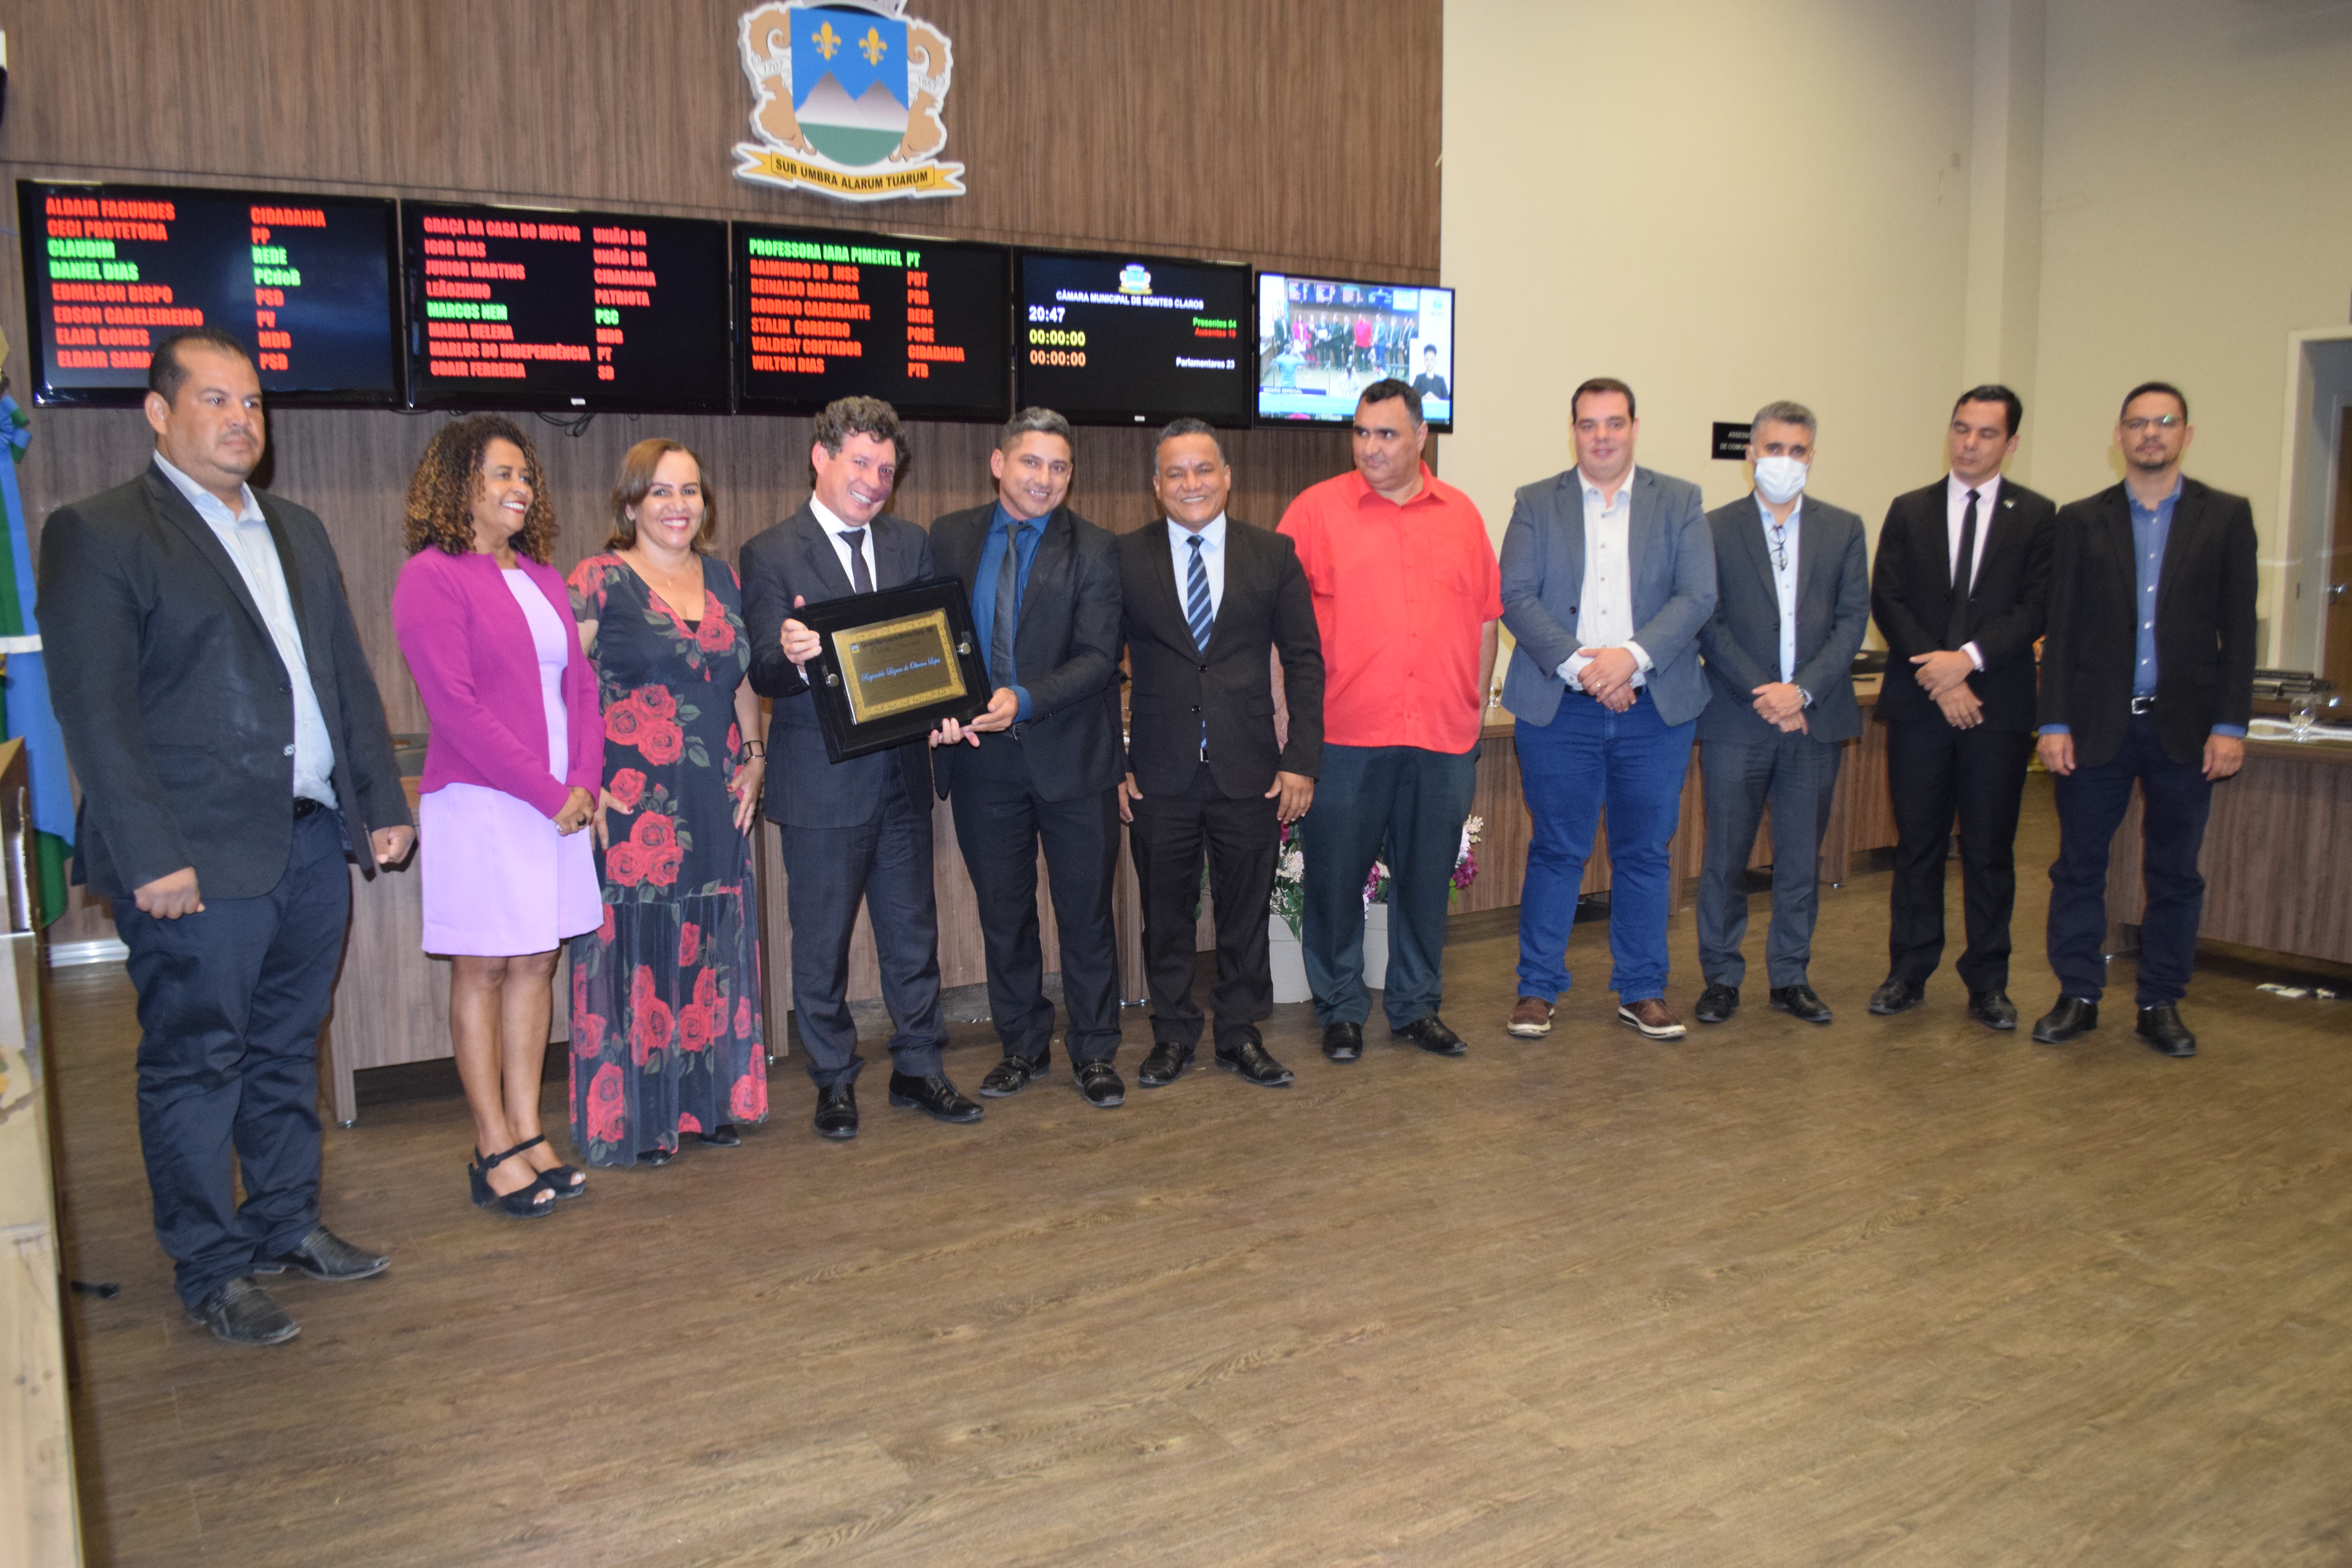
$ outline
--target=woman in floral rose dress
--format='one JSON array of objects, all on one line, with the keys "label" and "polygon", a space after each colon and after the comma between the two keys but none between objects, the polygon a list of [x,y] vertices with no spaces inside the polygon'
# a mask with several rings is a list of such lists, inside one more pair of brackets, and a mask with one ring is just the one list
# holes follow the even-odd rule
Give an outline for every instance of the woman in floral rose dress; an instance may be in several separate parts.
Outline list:
[{"label": "woman in floral rose dress", "polygon": [[706,1144],[737,1145],[736,1125],[766,1119],[767,1093],[750,837],[764,771],[739,584],[730,565],[706,553],[716,515],[698,458],[677,442],[651,438],[630,448],[613,498],[614,531],[604,552],[581,562],[569,579],[583,644],[597,669],[605,738],[603,793],[595,826],[604,908],[602,928],[572,940],[572,1112],[574,1142],[593,1165],[667,1164],[688,1133]]}]

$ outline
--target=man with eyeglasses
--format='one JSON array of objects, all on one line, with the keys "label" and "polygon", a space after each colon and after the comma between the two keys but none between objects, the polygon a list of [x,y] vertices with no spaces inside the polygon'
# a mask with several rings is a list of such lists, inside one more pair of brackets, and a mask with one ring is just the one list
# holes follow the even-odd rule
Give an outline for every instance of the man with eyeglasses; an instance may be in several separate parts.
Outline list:
[{"label": "man with eyeglasses", "polygon": [[1803,495],[1815,449],[1817,418],[1801,404],[1768,403],[1755,416],[1746,454],[1754,474],[1755,492],[1707,515],[1716,552],[1717,597],[1714,616],[1698,635],[1710,695],[1697,720],[1706,838],[1696,919],[1700,964],[1706,985],[1693,1013],[1701,1024],[1723,1024],[1738,1006],[1748,911],[1745,870],[1768,805],[1772,823],[1772,916],[1766,951],[1771,1006],[1807,1023],[1826,1026],[1833,1016],[1809,984],[1810,945],[1817,910],[1818,863],[1844,742],[1863,732],[1850,671],[1870,616],[1866,551],[1859,516]]},{"label": "man with eyeglasses", "polygon": [[2111,844],[2137,783],[2144,804],[2142,869],[2146,893],[2137,983],[2137,1032],[2158,1054],[2187,1058],[2197,1047],[2178,1007],[2192,970],[2204,883],[2196,868],[2214,784],[2241,769],[2251,708],[2256,621],[2256,538],[2249,502],[2183,477],[2180,463],[2193,436],[2184,394],[2168,383],[2147,382],[2126,395],[2116,435],[2126,463],[2125,480],[2059,511],[2041,682],[2039,756],[2053,778],[2062,836],[2047,921],[2048,956],[2062,994],[2032,1032],[2036,1043],[2066,1044],[2095,1026],[2104,978],[2105,892]]}]

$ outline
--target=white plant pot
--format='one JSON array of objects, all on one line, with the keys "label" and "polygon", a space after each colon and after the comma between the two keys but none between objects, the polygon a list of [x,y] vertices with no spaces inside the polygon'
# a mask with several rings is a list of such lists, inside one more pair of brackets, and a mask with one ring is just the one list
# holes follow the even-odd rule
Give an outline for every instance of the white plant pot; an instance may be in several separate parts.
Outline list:
[{"label": "white plant pot", "polygon": [[[1309,1001],[1313,998],[1305,970],[1301,941],[1286,921],[1277,916],[1269,921],[1269,949],[1275,1001],[1278,1004]],[[1384,989],[1388,963],[1388,905],[1372,905],[1367,914],[1363,947],[1365,985],[1370,989]]]}]

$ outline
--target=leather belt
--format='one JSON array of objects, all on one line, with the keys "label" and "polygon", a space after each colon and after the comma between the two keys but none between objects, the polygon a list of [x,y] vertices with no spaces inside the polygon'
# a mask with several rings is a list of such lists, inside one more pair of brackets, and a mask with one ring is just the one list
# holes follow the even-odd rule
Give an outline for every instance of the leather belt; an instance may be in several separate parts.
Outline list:
[{"label": "leather belt", "polygon": [[307,796],[297,796],[292,800],[292,820],[299,821],[317,812],[327,809],[325,804]]},{"label": "leather belt", "polygon": [[2144,696],[2135,695],[2130,701],[2130,712],[2136,716],[2145,715],[2154,710],[2158,700],[2157,697],[2152,694]]}]

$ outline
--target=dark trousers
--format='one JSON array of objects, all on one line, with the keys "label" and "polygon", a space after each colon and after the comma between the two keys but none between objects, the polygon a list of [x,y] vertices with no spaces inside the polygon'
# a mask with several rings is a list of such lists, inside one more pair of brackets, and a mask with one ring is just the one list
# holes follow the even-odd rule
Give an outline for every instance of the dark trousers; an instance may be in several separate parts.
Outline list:
[{"label": "dark trousers", "polygon": [[1697,721],[1668,726],[1645,689],[1625,712],[1616,713],[1581,692],[1566,692],[1551,724],[1517,723],[1515,742],[1531,827],[1519,919],[1518,994],[1552,1001],[1571,987],[1565,958],[1583,874],[1605,805],[1612,874],[1609,931],[1612,960],[1612,987],[1626,1004],[1664,996],[1669,972],[1666,929],[1674,891],[1669,857]]},{"label": "dark trousers", "polygon": [[2137,781],[2143,803],[2142,869],[2147,900],[2140,931],[2137,1002],[2143,1008],[2179,1002],[2191,976],[2204,884],[2197,864],[2213,789],[2198,763],[2179,763],[2164,753],[2155,713],[2131,717],[2122,745],[2110,761],[2053,780],[2061,833],[2060,855],[2050,869],[2052,890],[2047,930],[2048,956],[2062,994],[2096,1003],[2103,994],[2106,924],[2105,889],[2111,846]]},{"label": "dark trousers", "polygon": [[1043,992],[1044,964],[1037,905],[1037,858],[1042,844],[1057,929],[1063,998],[1070,1018],[1065,1041],[1073,1065],[1113,1059],[1120,1041],[1112,895],[1119,826],[1116,787],[1055,803],[1038,796],[1019,739],[985,734],[979,748],[958,758],[950,804],[961,853],[973,884],[982,931],[992,1014],[1005,1053],[1043,1066],[1049,1055],[1055,1009]]},{"label": "dark trousers", "polygon": [[[341,818],[322,808],[295,821],[285,876],[268,893],[244,899],[206,898],[204,910],[169,921],[145,915],[128,896],[114,901],[117,930],[126,945],[142,1034],[137,1058],[139,1122],[159,1242],[175,1263],[175,1289],[188,1305],[300,1242],[318,1222],[321,1128],[317,1112],[317,1043],[331,1005],[352,896]],[[247,1196],[236,1201],[231,1152]]]},{"label": "dark trousers", "polygon": [[861,900],[869,907],[885,1005],[895,1027],[889,1045],[895,1071],[922,1078],[940,1071],[941,1023],[930,802],[911,803],[895,769],[887,775],[884,807],[866,823],[850,828],[781,826],[791,927],[793,1005],[812,1078],[821,1088],[855,1080],[862,1067],[854,1019],[845,997],[850,944]]},{"label": "dark trousers", "polygon": [[1898,835],[1890,905],[1889,977],[1922,986],[1939,964],[1945,942],[1945,879],[1953,823],[1958,817],[1966,946],[1954,969],[1969,994],[2007,989],[2011,949],[2011,924],[2016,889],[2014,849],[2024,784],[2034,739],[2031,732],[1978,728],[1961,730],[1938,718],[1891,721],[1886,725],[1889,792]]},{"label": "dark trousers", "polygon": [[1143,945],[1155,1042],[1194,1048],[1203,1031],[1203,1011],[1193,999],[1196,925],[1204,857],[1213,900],[1218,977],[1213,999],[1217,1048],[1234,1051],[1248,1038],[1253,1025],[1269,1016],[1274,1003],[1268,944],[1270,903],[1280,831],[1276,800],[1255,795],[1239,798],[1223,795],[1204,761],[1181,793],[1150,793],[1134,803],[1130,837],[1143,914]]},{"label": "dark trousers", "polygon": [[1301,821],[1305,866],[1301,935],[1302,955],[1319,1024],[1365,1022],[1370,996],[1363,983],[1364,885],[1370,868],[1385,850],[1391,872],[1389,958],[1383,1009],[1394,1030],[1437,1013],[1442,1000],[1442,961],[1452,875],[1475,786],[1477,745],[1458,755],[1407,746],[1367,748],[1326,744],[1313,806]]},{"label": "dark trousers", "polygon": [[1771,919],[1766,950],[1769,983],[1775,989],[1807,984],[1811,938],[1817,916],[1820,848],[1826,830],[1843,747],[1796,731],[1757,745],[1708,741],[1700,751],[1706,838],[1696,911],[1698,954],[1705,981],[1737,987],[1742,984],[1746,963],[1741,949],[1748,922],[1747,867],[1767,805],[1770,807],[1772,850]]}]

